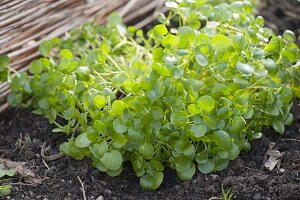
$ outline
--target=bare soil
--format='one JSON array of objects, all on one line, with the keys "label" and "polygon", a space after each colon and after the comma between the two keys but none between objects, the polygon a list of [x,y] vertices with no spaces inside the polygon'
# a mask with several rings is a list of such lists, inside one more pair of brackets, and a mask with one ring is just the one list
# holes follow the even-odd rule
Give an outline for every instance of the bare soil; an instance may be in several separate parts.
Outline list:
[{"label": "bare soil", "polygon": [[299,46],[300,44],[300,1],[298,0],[263,0],[263,7],[259,14],[264,17],[265,21],[265,25],[273,29],[277,34],[281,34],[284,30],[293,30],[296,35],[298,39],[297,42]]}]

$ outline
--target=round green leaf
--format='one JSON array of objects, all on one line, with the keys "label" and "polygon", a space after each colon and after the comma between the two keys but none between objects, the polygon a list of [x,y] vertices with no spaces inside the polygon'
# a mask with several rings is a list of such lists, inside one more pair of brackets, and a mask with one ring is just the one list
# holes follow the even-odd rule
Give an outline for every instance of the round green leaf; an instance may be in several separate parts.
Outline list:
[{"label": "round green leaf", "polygon": [[68,49],[62,49],[60,53],[62,58],[65,59],[72,59],[73,57],[73,56],[72,52]]},{"label": "round green leaf", "polygon": [[179,41],[178,37],[174,36],[175,35],[168,34],[168,35],[164,37],[162,41],[162,45],[165,46],[169,45],[173,47],[174,47],[178,46],[179,42]]},{"label": "round green leaf", "polygon": [[198,138],[204,136],[207,131],[207,127],[203,124],[195,124],[191,126],[191,131],[194,137]]},{"label": "round green leaf", "polygon": [[43,98],[39,100],[38,103],[39,107],[46,110],[47,109],[49,109],[51,105],[49,101],[47,100],[49,99]]},{"label": "round green leaf", "polygon": [[85,132],[81,134],[76,137],[75,141],[75,145],[80,148],[84,148],[90,145],[92,142],[93,141],[89,140],[87,132]]},{"label": "round green leaf", "polygon": [[152,31],[153,31],[154,35],[166,35],[168,32],[168,30],[164,25],[160,24],[158,25],[157,25],[154,27]]},{"label": "round green leaf", "polygon": [[30,64],[29,69],[29,71],[34,74],[40,74],[43,70],[43,66],[41,62],[39,61],[41,60],[35,60]]},{"label": "round green leaf", "polygon": [[105,153],[103,157],[102,156],[101,160],[106,167],[110,170],[117,170],[121,167],[123,160],[121,153],[117,150],[112,150],[112,151]]},{"label": "round green leaf", "polygon": [[121,115],[122,115],[125,108],[126,108],[126,104],[123,101],[119,100],[115,100],[112,105],[111,113],[110,114],[114,117],[121,117]]},{"label": "round green leaf", "polygon": [[51,42],[46,40],[47,41],[44,41],[40,44],[39,49],[39,53],[44,56],[47,56],[51,50],[52,49],[52,45]]},{"label": "round green leaf", "polygon": [[293,32],[289,30],[285,30],[283,34],[284,39],[290,42],[295,42],[296,41],[296,37],[294,33]]},{"label": "round green leaf", "polygon": [[7,66],[9,65],[10,61],[9,62],[9,57],[6,55],[0,55],[0,72],[5,71]]},{"label": "round green leaf", "polygon": [[193,42],[195,38],[195,34],[194,30],[190,27],[186,26],[181,26],[183,27],[180,27],[178,31],[179,41],[179,48],[184,49],[186,49],[190,47]]},{"label": "round green leaf", "polygon": [[235,116],[232,120],[230,126],[230,132],[233,133],[239,133],[245,128],[246,124],[246,123],[245,119],[241,116]]},{"label": "round green leaf", "polygon": [[93,124],[93,127],[100,133],[104,135],[106,135],[107,131],[107,129],[105,123],[99,120],[95,120]]},{"label": "round green leaf", "polygon": [[100,95],[96,95],[93,99],[93,101],[94,105],[98,108],[103,108],[105,106],[106,102],[105,98],[104,97]]},{"label": "round green leaf", "polygon": [[190,168],[186,171],[182,172],[178,172],[177,170],[177,176],[180,178],[178,179],[184,180],[188,180],[192,178],[196,171],[196,168],[194,163],[193,163]]},{"label": "round green leaf", "polygon": [[208,65],[208,59],[204,54],[198,53],[195,55],[196,62],[201,66],[204,67]]},{"label": "round green leaf", "polygon": [[240,152],[239,148],[236,144],[232,143],[229,150],[230,154],[229,158],[230,160],[234,160],[238,157]]},{"label": "round green leaf", "polygon": [[139,151],[142,156],[146,159],[151,159],[153,157],[154,153],[154,149],[151,143],[145,142],[147,143],[145,143],[139,147]]},{"label": "round green leaf", "polygon": [[158,188],[161,184],[163,180],[164,175],[163,174],[162,172],[157,172],[152,176],[151,176],[148,174],[143,175],[140,180],[140,184],[143,189],[148,190],[154,190]]},{"label": "round green leaf", "polygon": [[109,170],[105,172],[110,176],[114,177],[120,175],[123,169],[122,165],[119,169],[115,170]]},{"label": "round green leaf", "polygon": [[178,111],[180,112],[172,113],[171,118],[171,123],[175,125],[181,127],[179,126],[184,126],[188,124],[189,120],[187,112],[183,111]]},{"label": "round green leaf", "polygon": [[164,113],[162,109],[160,107],[156,106],[152,107],[151,111],[153,118],[153,119],[158,120],[162,119],[164,117]]},{"label": "round green leaf", "polygon": [[215,131],[212,136],[212,139],[215,144],[220,147],[224,147],[226,150],[229,146],[230,148],[231,140],[230,135],[226,132],[222,130],[217,130],[219,131]]},{"label": "round green leaf", "polygon": [[273,122],[272,125],[275,131],[281,134],[283,134],[285,129],[284,124],[282,121],[277,120]]},{"label": "round green leaf", "polygon": [[230,46],[231,45],[230,38],[229,40],[226,36],[222,35],[217,35],[211,38],[211,43],[212,47],[216,49],[217,50],[221,50],[226,48]]},{"label": "round green leaf", "polygon": [[202,110],[204,110],[210,112],[214,109],[215,105],[215,101],[211,96],[207,95],[200,97],[197,102],[198,107]]},{"label": "round green leaf", "polygon": [[93,145],[90,150],[91,150],[94,155],[99,158],[103,156],[108,150],[108,146],[109,147],[106,141],[101,141],[103,142],[93,144]]},{"label": "round green leaf", "polygon": [[249,63],[246,63],[238,62],[236,66],[237,70],[243,74],[246,75],[250,75],[254,73],[255,71],[255,66]]},{"label": "round green leaf", "polygon": [[178,4],[175,2],[171,1],[167,1],[166,3],[165,1],[165,6],[168,8],[174,9],[178,8]]},{"label": "round green leaf", "polygon": [[128,128],[127,126],[123,124],[121,119],[118,118],[113,121],[113,126],[114,130],[118,133],[122,133],[126,132]]},{"label": "round green leaf", "polygon": [[210,159],[211,160],[209,160],[204,164],[198,164],[198,168],[201,173],[207,174],[213,171],[215,166],[215,165],[214,161]]}]

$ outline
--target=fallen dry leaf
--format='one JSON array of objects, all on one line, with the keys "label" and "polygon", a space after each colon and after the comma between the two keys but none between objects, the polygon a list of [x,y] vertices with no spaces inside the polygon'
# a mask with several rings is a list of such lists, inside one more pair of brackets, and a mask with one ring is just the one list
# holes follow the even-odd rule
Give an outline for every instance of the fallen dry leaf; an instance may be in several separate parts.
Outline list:
[{"label": "fallen dry leaf", "polygon": [[0,162],[4,165],[6,169],[12,170],[18,174],[23,178],[26,183],[31,183],[29,184],[37,185],[41,183],[42,181],[42,179],[31,170],[26,167],[27,162],[16,162],[5,159],[0,159]]},{"label": "fallen dry leaf", "polygon": [[279,167],[280,169],[280,164],[283,157],[283,153],[279,152],[281,151],[275,150],[269,150],[267,153],[267,154],[269,157],[267,161],[266,161],[264,165],[269,171],[270,169],[270,171],[274,169],[277,164],[278,169]]}]

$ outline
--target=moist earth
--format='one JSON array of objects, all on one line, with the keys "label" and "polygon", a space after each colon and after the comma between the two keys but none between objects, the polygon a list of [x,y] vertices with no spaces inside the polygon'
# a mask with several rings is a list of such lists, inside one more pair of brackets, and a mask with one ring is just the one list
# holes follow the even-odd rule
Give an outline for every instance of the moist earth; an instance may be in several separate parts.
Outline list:
[{"label": "moist earth", "polygon": [[[161,187],[155,191],[143,191],[139,185],[139,178],[135,176],[129,164],[125,164],[123,173],[116,177],[110,177],[92,167],[90,160],[76,161],[70,158],[64,157],[51,161],[42,162],[41,148],[46,141],[46,155],[54,155],[59,152],[58,146],[66,139],[65,135],[51,132],[53,127],[43,117],[32,114],[30,110],[9,110],[0,119],[0,146],[1,158],[17,161],[27,162],[26,166],[34,172],[42,181],[37,185],[17,185],[24,182],[24,178],[10,179],[5,183],[14,183],[11,195],[3,199],[28,199],[58,200],[69,199],[84,199],[78,176],[83,183],[87,199],[163,199],[219,199],[214,197],[221,197],[221,185],[227,192],[230,188],[236,199],[247,200],[259,199],[284,200],[300,199],[300,136],[299,132],[300,126],[300,111],[299,102],[295,102],[294,109],[295,120],[292,126],[288,127],[283,136],[281,136],[270,129],[265,130],[262,138],[252,142],[252,149],[249,153],[244,152],[237,160],[231,162],[228,169],[214,174],[206,175],[197,172],[190,181],[181,181],[176,178],[176,173],[172,170],[167,170]],[[273,144],[272,148],[284,154],[279,168],[275,167],[272,171],[267,170],[264,165],[268,151]]]}]

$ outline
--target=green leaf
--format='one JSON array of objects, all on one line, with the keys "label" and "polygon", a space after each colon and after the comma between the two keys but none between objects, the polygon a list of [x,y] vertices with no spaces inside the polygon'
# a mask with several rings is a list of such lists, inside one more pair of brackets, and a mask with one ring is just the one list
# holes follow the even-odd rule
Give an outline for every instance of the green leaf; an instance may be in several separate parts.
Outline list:
[{"label": "green leaf", "polygon": [[189,120],[187,112],[183,111],[179,111],[175,113],[172,113],[171,116],[171,123],[175,125],[181,127],[179,126],[184,126],[188,124]]},{"label": "green leaf", "polygon": [[76,146],[75,145],[73,140],[71,140],[69,141],[64,143],[60,145],[59,150],[60,148],[60,152],[64,155],[66,155],[70,156],[76,160],[82,160],[84,158],[84,154],[82,153],[81,153],[80,149]]},{"label": "green leaf", "polygon": [[168,33],[168,30],[164,25],[160,24],[158,25],[156,25],[153,29],[153,31],[152,29],[154,35],[157,37],[165,35]]},{"label": "green leaf", "polygon": [[93,144],[92,147],[90,147],[91,152],[96,156],[99,158],[103,156],[108,150],[108,146],[109,147],[106,141],[101,141],[103,142]]},{"label": "green leaf", "polygon": [[100,47],[103,53],[108,54],[110,53],[111,49],[111,47],[108,41],[104,41],[101,43],[101,47]]},{"label": "green leaf", "polygon": [[291,125],[293,123],[294,117],[292,113],[288,113],[284,120],[284,124],[287,125]]},{"label": "green leaf", "polygon": [[43,70],[43,66],[41,62],[39,61],[41,60],[35,60],[30,64],[29,69],[29,71],[34,74],[40,74]]},{"label": "green leaf", "polygon": [[39,53],[43,56],[47,56],[50,52],[52,48],[52,45],[50,41],[45,40],[45,41],[42,42],[39,47]]},{"label": "green leaf", "polygon": [[190,104],[188,107],[188,109],[189,113],[193,114],[197,114],[201,113],[201,111],[197,105],[195,104]]},{"label": "green leaf", "polygon": [[178,8],[178,4],[176,2],[170,1],[166,1],[165,4],[166,7],[172,9],[177,9]]},{"label": "green leaf", "polygon": [[281,47],[279,39],[276,35],[274,38],[273,36],[269,43],[265,46],[264,50],[269,53],[278,53],[281,49]]},{"label": "green leaf", "polygon": [[212,97],[208,95],[203,95],[205,96],[200,97],[197,102],[198,107],[202,110],[206,110],[204,111],[210,112],[214,109],[215,105],[215,101]]},{"label": "green leaf", "polygon": [[100,134],[105,135],[107,134],[107,129],[105,123],[99,120],[95,120],[93,124],[93,126]]},{"label": "green leaf", "polygon": [[207,174],[213,171],[215,166],[215,165],[214,161],[210,159],[210,161],[209,159],[206,163],[202,164],[198,164],[198,168],[201,173],[206,174]]},{"label": "green leaf", "polygon": [[152,145],[150,145],[152,144],[147,142],[145,143],[139,147],[139,151],[142,156],[146,159],[151,159],[153,157],[154,153],[154,149]]},{"label": "green leaf", "polygon": [[127,126],[123,124],[121,119],[118,118],[113,121],[113,126],[114,130],[118,133],[122,133],[126,132],[128,128]]},{"label": "green leaf", "polygon": [[73,57],[73,56],[72,52],[68,49],[62,49],[60,53],[62,58],[65,59],[72,59]]},{"label": "green leaf", "polygon": [[163,180],[164,175],[163,174],[162,172],[157,172],[152,176],[151,176],[148,174],[143,175],[140,180],[140,184],[143,189],[148,190],[154,190],[158,188],[161,184]]},{"label": "green leaf", "polygon": [[230,39],[223,35],[215,35],[217,36],[213,36],[211,39],[211,44],[214,49],[219,50],[225,49],[229,47],[231,44],[231,43]]},{"label": "green leaf", "polygon": [[296,37],[294,33],[293,32],[289,30],[285,30],[283,34],[284,39],[287,41],[291,42],[295,42],[296,41]]},{"label": "green leaf", "polygon": [[20,105],[20,104],[22,101],[22,96],[21,94],[12,92],[12,93],[9,94],[7,98],[7,102],[10,103],[8,104],[14,107]]},{"label": "green leaf", "polygon": [[2,72],[6,70],[6,68],[10,63],[9,57],[6,55],[0,55],[0,72]]},{"label": "green leaf", "polygon": [[1,163],[0,164],[0,178],[4,177],[5,176],[10,176],[11,177],[15,175],[15,171],[11,169],[5,169],[4,165]]},{"label": "green leaf", "polygon": [[125,134],[113,133],[111,136],[113,140],[112,146],[119,149],[120,148],[121,148],[126,144],[127,140],[124,135]]},{"label": "green leaf", "polygon": [[114,177],[120,175],[123,169],[122,165],[119,169],[115,170],[109,170],[105,172],[110,176]]},{"label": "green leaf", "polygon": [[166,47],[166,46],[170,45],[168,46],[174,47],[178,46],[179,42],[179,41],[178,37],[174,36],[175,35],[168,34],[168,35],[164,37],[162,41],[162,45]]},{"label": "green leaf", "polygon": [[49,99],[44,98],[42,100],[41,98],[38,102],[39,107],[45,110],[49,109],[51,105],[49,101],[47,100]]},{"label": "green leaf", "polygon": [[101,160],[106,167],[110,170],[117,170],[121,167],[123,160],[121,153],[117,150],[111,150],[110,152],[106,152],[102,158],[101,159]]},{"label": "green leaf", "polygon": [[272,125],[275,131],[281,134],[283,134],[285,129],[284,124],[282,121],[277,120],[273,122]]},{"label": "green leaf", "polygon": [[164,117],[164,113],[162,109],[160,107],[156,106],[152,107],[151,111],[153,118],[153,119],[158,120],[162,119]]},{"label": "green leaf", "polygon": [[200,66],[204,67],[208,65],[208,59],[204,54],[198,53],[195,55],[196,61]]},{"label": "green leaf", "polygon": [[157,171],[163,171],[164,170],[164,166],[161,164],[162,163],[156,160],[151,160],[150,163],[151,167],[155,169]]},{"label": "green leaf", "polygon": [[114,117],[121,117],[121,115],[122,115],[125,108],[126,108],[126,104],[123,101],[119,100],[115,100],[112,105],[111,114]]},{"label": "green leaf", "polygon": [[236,144],[232,143],[231,144],[229,151],[230,155],[229,158],[230,160],[234,160],[238,157],[240,152],[239,148]]},{"label": "green leaf", "polygon": [[160,47],[156,48],[152,51],[152,56],[154,61],[159,62],[163,62],[163,49]]},{"label": "green leaf", "polygon": [[207,127],[203,124],[195,124],[191,126],[191,131],[193,136],[197,138],[204,136],[207,131]]},{"label": "green leaf", "polygon": [[230,129],[231,134],[232,133],[241,133],[241,131],[245,128],[246,124],[246,122],[244,118],[240,116],[236,116],[234,117],[233,118],[231,122]]},{"label": "green leaf", "polygon": [[268,58],[267,59],[263,59],[262,62],[265,67],[265,69],[272,73],[276,72],[277,70],[276,64],[272,59]]},{"label": "green leaf", "polygon": [[186,156],[180,156],[175,158],[176,171],[180,172],[184,172],[188,170],[191,167],[192,163],[190,158]]},{"label": "green leaf", "polygon": [[196,169],[195,164],[192,164],[190,168],[187,170],[183,172],[178,172],[177,170],[177,176],[178,176],[180,180],[185,180],[183,181],[191,179],[194,175],[196,171]]},{"label": "green leaf", "polygon": [[183,26],[178,29],[179,42],[178,47],[182,49],[186,49],[190,47],[190,46],[193,42],[195,38],[195,33],[193,29],[187,26]]},{"label": "green leaf", "polygon": [[229,148],[231,144],[231,140],[230,135],[226,132],[222,130],[217,130],[219,131],[215,131],[212,136],[212,140],[216,145],[220,147],[225,147],[223,148],[227,149]]},{"label": "green leaf", "polygon": [[85,132],[83,133],[82,133],[76,137],[75,141],[75,145],[80,148],[84,148],[90,145],[92,142],[90,139],[89,141],[88,134],[89,133]]},{"label": "green leaf", "polygon": [[250,75],[254,73],[255,71],[255,66],[249,63],[246,63],[238,62],[236,66],[237,70],[243,74],[246,75]]},{"label": "green leaf", "polygon": [[100,95],[96,95],[93,99],[93,102],[96,107],[101,109],[102,108],[105,106],[106,102],[105,98],[104,97]]}]

